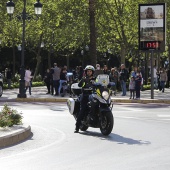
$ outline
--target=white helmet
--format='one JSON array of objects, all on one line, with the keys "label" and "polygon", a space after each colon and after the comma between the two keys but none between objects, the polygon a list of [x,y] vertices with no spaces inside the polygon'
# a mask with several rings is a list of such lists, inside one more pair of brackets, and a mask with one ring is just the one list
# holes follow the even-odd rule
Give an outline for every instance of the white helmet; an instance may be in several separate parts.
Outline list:
[{"label": "white helmet", "polygon": [[88,65],[85,67],[85,71],[88,70],[92,70],[94,73],[95,69],[92,65]]}]

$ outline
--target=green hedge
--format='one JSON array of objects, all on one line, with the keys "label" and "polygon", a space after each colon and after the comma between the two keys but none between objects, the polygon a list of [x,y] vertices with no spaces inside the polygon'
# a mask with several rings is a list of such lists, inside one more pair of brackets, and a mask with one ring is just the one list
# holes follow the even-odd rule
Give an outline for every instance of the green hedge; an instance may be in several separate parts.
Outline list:
[{"label": "green hedge", "polygon": [[[36,87],[43,86],[46,84],[42,81],[40,82],[32,82],[32,87]],[[15,83],[17,82],[11,84],[11,89],[15,88],[19,88],[19,83]],[[4,89],[8,89],[8,85],[5,83],[4,82],[3,87]]]}]

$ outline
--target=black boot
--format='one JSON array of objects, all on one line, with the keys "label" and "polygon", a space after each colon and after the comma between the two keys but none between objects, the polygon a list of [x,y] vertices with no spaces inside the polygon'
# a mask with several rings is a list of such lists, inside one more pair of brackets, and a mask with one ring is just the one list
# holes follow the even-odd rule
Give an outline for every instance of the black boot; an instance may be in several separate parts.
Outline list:
[{"label": "black boot", "polygon": [[76,127],[74,133],[79,133],[79,127],[78,123],[76,123]]},{"label": "black boot", "polygon": [[74,132],[75,133],[79,133],[79,128],[76,128]]}]

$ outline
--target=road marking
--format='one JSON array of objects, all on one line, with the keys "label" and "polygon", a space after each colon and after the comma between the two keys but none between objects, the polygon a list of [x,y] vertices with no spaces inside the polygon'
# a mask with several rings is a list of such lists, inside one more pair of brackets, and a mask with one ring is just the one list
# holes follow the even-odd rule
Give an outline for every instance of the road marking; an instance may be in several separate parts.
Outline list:
[{"label": "road marking", "polygon": [[158,115],[156,116],[160,117],[167,118],[165,117],[170,118],[170,115]]},{"label": "road marking", "polygon": [[[54,131],[59,133],[60,137],[60,138],[53,142],[49,144],[33,149],[25,151],[21,152],[23,153],[18,153],[14,155],[4,156],[6,157],[1,157],[0,160],[2,159],[6,159],[18,156],[24,155],[28,153],[40,151],[51,147],[53,146],[57,147],[57,145],[60,146],[59,144],[61,144],[66,138],[66,134],[62,131],[58,129],[54,128],[51,128],[47,130],[51,130],[50,129]],[[34,125],[33,124],[33,128],[34,126],[44,130],[46,129],[40,126]]]}]

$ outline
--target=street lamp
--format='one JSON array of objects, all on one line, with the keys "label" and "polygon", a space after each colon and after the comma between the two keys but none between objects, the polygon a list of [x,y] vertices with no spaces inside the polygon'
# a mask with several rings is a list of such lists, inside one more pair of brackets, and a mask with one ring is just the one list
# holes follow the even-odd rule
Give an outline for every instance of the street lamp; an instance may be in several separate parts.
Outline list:
[{"label": "street lamp", "polygon": [[[25,45],[25,26],[26,28],[25,20],[27,19],[26,6],[26,0],[22,0],[24,1],[24,5],[22,14],[22,18],[23,24],[22,23],[23,28],[22,39],[22,46],[21,63],[20,74],[20,78],[19,93],[17,97],[20,98],[26,98],[25,89],[25,82],[24,78],[25,76],[24,59],[25,55],[24,57]],[[11,0],[9,0],[6,4],[7,9],[7,13],[11,16],[14,12],[15,5],[13,1]],[[42,5],[39,1],[41,0],[37,0],[37,1],[34,5],[35,10],[35,14],[40,15],[42,11]]]}]

